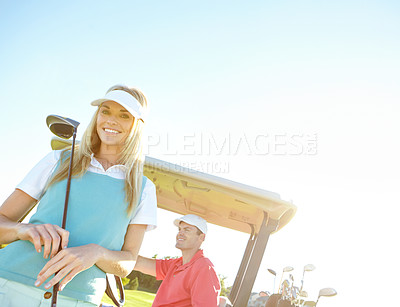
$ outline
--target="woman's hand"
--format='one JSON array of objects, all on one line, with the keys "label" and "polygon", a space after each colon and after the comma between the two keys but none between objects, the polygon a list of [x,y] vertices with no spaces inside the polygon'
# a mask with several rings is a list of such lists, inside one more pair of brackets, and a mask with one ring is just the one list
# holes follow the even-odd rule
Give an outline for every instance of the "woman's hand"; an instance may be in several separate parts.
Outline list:
[{"label": "woman's hand", "polygon": [[99,258],[101,251],[99,246],[95,244],[91,244],[83,246],[68,248],[61,251],[47,263],[39,273],[34,286],[39,286],[54,274],[57,274],[44,285],[46,289],[53,287],[56,283],[60,282],[59,286],[60,292],[70,280],[71,281],[74,276],[83,271],[89,268],[95,264]]},{"label": "woman's hand", "polygon": [[91,244],[82,246],[63,249],[45,265],[38,275],[35,285],[39,286],[54,274],[57,274],[44,285],[47,290],[52,287],[58,282],[60,282],[60,290],[78,274],[96,264],[103,272],[114,274],[121,277],[127,276],[134,268],[139,250],[146,230],[147,225],[140,225],[134,224],[129,226],[125,238],[124,244],[121,251],[113,251],[96,244]]},{"label": "woman's hand", "polygon": [[69,232],[56,225],[48,224],[26,224],[20,223],[17,228],[17,235],[18,239],[30,241],[35,247],[36,251],[40,253],[43,245],[44,254],[43,252],[43,256],[46,260],[50,254],[51,259],[56,255],[60,248],[60,246],[64,249],[68,247]]}]

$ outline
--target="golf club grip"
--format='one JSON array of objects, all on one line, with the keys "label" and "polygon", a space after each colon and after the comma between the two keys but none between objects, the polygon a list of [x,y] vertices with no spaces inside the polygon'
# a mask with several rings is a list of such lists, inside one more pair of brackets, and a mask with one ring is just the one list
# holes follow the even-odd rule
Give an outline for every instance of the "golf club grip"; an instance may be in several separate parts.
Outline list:
[{"label": "golf club grip", "polygon": [[[67,183],[64,208],[62,223],[62,227],[64,230],[66,226],[66,222],[68,207],[69,198],[71,181],[72,172],[72,168],[74,155],[74,151],[76,135],[76,129],[74,129],[72,145],[69,165]],[[59,288],[59,282],[53,286],[52,302],[51,307],[56,307],[57,305],[57,299]],[[62,251],[62,247],[60,244],[58,252]],[[54,275],[58,274],[59,270],[58,272]]]},{"label": "golf club grip", "polygon": [[[57,305],[57,300],[59,288],[59,282],[57,283],[53,286],[52,300],[51,307],[56,307]],[[60,252],[62,249],[60,245],[58,252]],[[58,271],[54,274],[56,275],[59,271]]]},{"label": "golf club grip", "polygon": [[59,283],[57,283],[57,284],[53,286],[53,290],[52,299],[51,307],[55,307],[57,306],[57,302],[58,292]]}]

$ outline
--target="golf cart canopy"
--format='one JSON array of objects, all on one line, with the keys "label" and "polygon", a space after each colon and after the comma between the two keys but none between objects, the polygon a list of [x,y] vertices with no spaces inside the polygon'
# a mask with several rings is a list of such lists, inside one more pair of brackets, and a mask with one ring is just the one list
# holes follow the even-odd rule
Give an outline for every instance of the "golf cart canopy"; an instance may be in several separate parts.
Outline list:
[{"label": "golf cart canopy", "polygon": [[235,182],[226,179],[203,173],[150,157],[146,157],[144,168],[144,174],[156,185],[158,206],[163,209],[180,214],[195,214],[203,217],[210,223],[251,234],[254,229],[259,230],[263,221],[265,211],[269,218],[278,221],[278,226],[273,232],[278,231],[290,221],[296,212],[296,207],[291,203],[281,200],[278,194]]}]

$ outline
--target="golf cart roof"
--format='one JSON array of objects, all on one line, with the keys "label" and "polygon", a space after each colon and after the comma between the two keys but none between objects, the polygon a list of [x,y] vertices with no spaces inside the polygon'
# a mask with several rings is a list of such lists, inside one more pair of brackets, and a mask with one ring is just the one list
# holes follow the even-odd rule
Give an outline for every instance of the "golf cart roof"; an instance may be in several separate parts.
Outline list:
[{"label": "golf cart roof", "polygon": [[210,223],[247,233],[252,233],[252,226],[259,229],[263,220],[263,212],[267,212],[269,218],[279,221],[277,231],[287,224],[295,214],[296,208],[292,203],[282,200],[278,194],[197,171],[150,157],[146,157],[144,168],[144,174],[156,184],[158,207],[180,214],[195,214],[203,217]]},{"label": "golf cart roof", "polygon": [[[292,219],[296,212],[296,208],[292,203],[282,200],[278,194],[218,177],[147,156],[144,165],[144,174],[156,185],[158,207],[170,211],[180,214],[195,214],[203,217],[210,223],[251,234],[253,229],[260,229],[264,216],[264,211],[272,219],[279,222],[275,232],[282,228]],[[53,138],[51,142],[52,149],[61,149],[71,144],[68,140]]]}]

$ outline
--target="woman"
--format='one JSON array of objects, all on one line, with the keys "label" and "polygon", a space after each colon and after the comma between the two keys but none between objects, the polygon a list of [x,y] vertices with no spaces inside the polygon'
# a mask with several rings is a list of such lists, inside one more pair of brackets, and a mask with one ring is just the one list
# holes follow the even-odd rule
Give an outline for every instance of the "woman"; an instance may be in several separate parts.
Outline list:
[{"label": "woman", "polygon": [[[0,244],[10,244],[0,251],[0,306],[40,306],[39,301],[44,301],[43,294],[59,282],[61,291],[58,297],[58,306],[98,306],[105,291],[105,272],[123,277],[128,275],[134,267],[145,231],[156,227],[156,200],[154,184],[143,175],[143,162],[141,137],[145,119],[147,104],[146,98],[142,92],[137,89],[123,86],[114,86],[108,90],[104,98],[91,102],[98,108],[84,134],[81,143],[75,150],[66,231],[60,227],[62,219],[70,150],[54,151],[39,162],[18,186],[0,208]],[[40,199],[37,211],[26,224],[19,222]],[[51,300],[47,300],[43,306],[48,306]],[[62,250],[58,252],[60,245]]]}]

